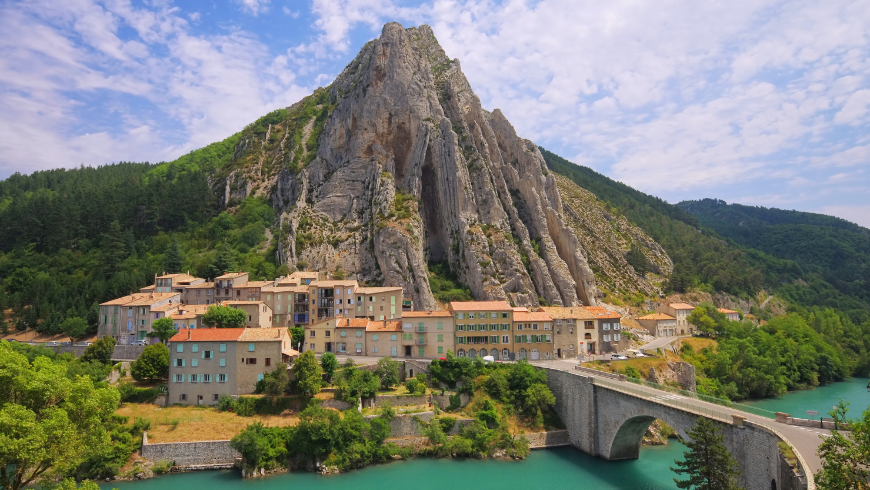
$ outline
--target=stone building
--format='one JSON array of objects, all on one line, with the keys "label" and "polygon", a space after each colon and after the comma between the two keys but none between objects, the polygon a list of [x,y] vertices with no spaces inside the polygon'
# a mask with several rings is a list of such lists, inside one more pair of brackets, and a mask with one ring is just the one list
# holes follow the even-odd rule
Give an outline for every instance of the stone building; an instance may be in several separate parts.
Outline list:
[{"label": "stone building", "polygon": [[492,356],[496,359],[513,359],[515,354],[513,346],[512,327],[514,311],[505,301],[473,301],[471,302],[450,302],[450,309],[454,322],[456,355],[460,357],[477,357]]},{"label": "stone building", "polygon": [[532,312],[514,311],[513,316],[513,344],[512,349],[518,359],[541,360],[554,358],[553,332],[552,327],[553,318],[545,311]]},{"label": "stone building", "polygon": [[310,282],[308,294],[310,300],[309,323],[336,316],[342,316],[350,318],[367,318],[373,320],[395,319],[401,317],[401,304],[403,297],[403,291],[401,287],[361,287],[356,280],[318,280]]},{"label": "stone building", "polygon": [[195,305],[181,304],[175,313],[167,316],[168,318],[172,319],[176,330],[181,329],[189,329],[203,328],[202,317],[207,311],[210,305]]},{"label": "stone building", "polygon": [[272,371],[279,362],[287,362],[299,353],[291,349],[291,338],[287,330],[282,328],[206,328],[181,330],[169,340],[170,360],[168,403],[176,403],[196,405],[214,405],[222,394],[233,396],[253,393],[257,383],[267,372]]},{"label": "stone building", "polygon": [[637,318],[636,320],[642,327],[646,328],[650,335],[661,337],[676,336],[678,331],[676,327],[676,318],[670,315],[663,313],[653,313]]},{"label": "stone building", "polygon": [[204,282],[192,285],[186,288],[182,292],[182,303],[189,305],[207,305],[214,304],[216,296],[215,293],[215,282]]},{"label": "stone building", "polygon": [[598,354],[621,352],[628,348],[630,344],[628,338],[623,334],[621,326],[621,316],[619,313],[607,310],[603,307],[595,306],[588,306],[584,308],[596,317],[600,342]]},{"label": "stone building", "polygon": [[185,273],[164,274],[159,276],[155,274],[155,283],[151,285],[141,288],[140,292],[144,292],[167,293],[171,292],[178,293],[183,293],[185,289],[191,286],[203,283],[204,279],[195,277]]},{"label": "stone building", "polygon": [[722,308],[717,308],[718,312],[724,314],[728,320],[733,321],[740,321],[740,315],[738,311]]},{"label": "stone building", "polygon": [[109,336],[113,337],[120,344],[128,344],[134,341],[147,339],[152,342],[157,340],[151,334],[154,320],[170,315],[176,312],[181,300],[181,292],[154,293],[136,293],[102,303],[99,305],[98,338]]},{"label": "stone building", "polygon": [[453,315],[448,311],[433,311],[402,311],[403,331],[409,330],[414,340],[414,346],[412,350],[412,357],[435,359],[443,357],[450,351],[454,351],[454,326]]},{"label": "stone building", "polygon": [[553,318],[554,338],[554,356],[561,359],[574,358],[580,355],[590,355],[597,354],[600,343],[598,327],[598,317],[583,307],[543,307],[542,310],[548,313]]},{"label": "stone building", "polygon": [[308,323],[309,314],[308,295],[309,289],[307,285],[282,285],[276,284],[261,288],[260,299],[272,308],[273,316],[273,326],[280,327],[292,326],[303,327]]},{"label": "stone building", "polygon": [[685,303],[669,303],[660,305],[656,308],[656,312],[670,315],[676,319],[676,328],[679,335],[694,334],[695,326],[689,323],[687,319],[688,315],[695,309],[695,307]]},{"label": "stone building", "polygon": [[271,307],[262,301],[232,301],[222,301],[221,306],[227,306],[244,311],[246,315],[245,326],[249,328],[262,328],[271,327],[273,322],[273,313]]},{"label": "stone building", "polygon": [[408,339],[403,330],[402,322],[399,320],[381,320],[379,321],[369,321],[366,328],[366,342],[368,354],[366,355],[381,357],[391,357],[395,358],[404,357],[411,357],[413,354],[413,339]]}]

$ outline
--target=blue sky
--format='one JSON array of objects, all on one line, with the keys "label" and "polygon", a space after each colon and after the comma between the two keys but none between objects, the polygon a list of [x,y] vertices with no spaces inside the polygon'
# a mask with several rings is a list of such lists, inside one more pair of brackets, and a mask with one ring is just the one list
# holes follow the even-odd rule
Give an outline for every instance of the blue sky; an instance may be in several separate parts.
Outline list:
[{"label": "blue sky", "polygon": [[728,2],[555,0],[524,1],[446,0],[415,2],[396,0],[273,0],[183,1],[69,0],[61,1],[0,2],[0,178],[41,169],[126,161],[164,161],[229,136],[268,111],[291,104],[320,86],[326,86],[387,21],[431,25],[449,56],[457,58],[486,109],[501,108],[521,135],[567,158],[670,202],[707,197],[742,203],[833,214],[870,227],[870,0],[732,0]]}]

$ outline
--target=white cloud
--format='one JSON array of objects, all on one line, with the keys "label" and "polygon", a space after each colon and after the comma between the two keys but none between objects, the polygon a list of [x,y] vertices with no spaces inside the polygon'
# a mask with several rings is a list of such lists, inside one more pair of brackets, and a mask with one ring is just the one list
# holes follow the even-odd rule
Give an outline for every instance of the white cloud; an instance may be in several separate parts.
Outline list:
[{"label": "white cloud", "polygon": [[270,0],[234,0],[242,9],[246,13],[256,16],[260,14],[268,11]]},{"label": "white cloud", "polygon": [[842,108],[835,116],[834,121],[838,124],[850,124],[854,125],[860,123],[868,111],[868,106],[870,106],[870,90],[866,89],[862,89],[852,93],[846,101]]},{"label": "white cloud", "polygon": [[295,19],[299,17],[300,13],[299,11],[294,11],[283,5],[282,9],[283,13]]}]

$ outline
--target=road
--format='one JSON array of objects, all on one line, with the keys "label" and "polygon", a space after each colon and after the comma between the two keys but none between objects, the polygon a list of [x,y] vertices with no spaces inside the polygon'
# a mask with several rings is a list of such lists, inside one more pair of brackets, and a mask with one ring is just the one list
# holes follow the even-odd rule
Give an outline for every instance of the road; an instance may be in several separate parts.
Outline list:
[{"label": "road", "polygon": [[[773,429],[787,439],[804,460],[814,475],[821,469],[821,459],[815,454],[822,437],[826,437],[831,433],[827,430],[814,428],[808,428],[782,424],[765,417],[736,410],[700,400],[686,398],[684,401],[700,407],[743,416],[750,421]],[[538,366],[551,368],[573,373],[578,373],[574,368],[578,363],[572,360],[557,360],[553,361],[536,361],[532,363]],[[606,379],[611,382],[623,383],[635,391],[639,390],[649,393],[650,397],[661,396],[662,391],[653,388],[624,381],[620,382]],[[584,376],[588,374],[584,372]]]},{"label": "road", "polygon": [[673,336],[671,337],[657,337],[652,341],[640,347],[642,349],[645,351],[654,353],[657,348],[664,348],[668,344],[677,340],[692,336]]}]

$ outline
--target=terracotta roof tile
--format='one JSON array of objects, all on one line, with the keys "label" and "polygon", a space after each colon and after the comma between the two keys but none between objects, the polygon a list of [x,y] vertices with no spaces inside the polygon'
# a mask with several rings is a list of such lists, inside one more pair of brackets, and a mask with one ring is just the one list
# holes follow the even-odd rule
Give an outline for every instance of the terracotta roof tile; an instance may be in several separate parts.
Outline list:
[{"label": "terracotta roof tile", "polygon": [[511,307],[504,301],[472,301],[468,302],[450,302],[450,309],[456,311],[511,311]]},{"label": "terracotta roof tile", "polygon": [[234,273],[227,273],[217,277],[214,279],[231,279],[243,276],[244,275],[248,275],[248,273],[246,272],[238,272]]},{"label": "terracotta roof tile", "polygon": [[365,331],[401,331],[402,329],[401,321],[397,320],[388,320],[384,321],[369,321]]},{"label": "terracotta roof tile", "polygon": [[403,289],[400,285],[395,287],[356,287],[356,293],[363,294],[377,294],[389,292],[394,291],[403,291]]},{"label": "terracotta roof tile", "polygon": [[718,308],[718,310],[720,313],[727,314],[735,314],[739,313],[737,311],[723,308]]},{"label": "terracotta roof tile", "polygon": [[513,316],[513,320],[517,322],[549,322],[554,319],[545,311],[540,312],[515,312]]},{"label": "terracotta roof tile", "polygon": [[611,311],[610,311],[603,307],[597,306],[585,306],[584,308],[589,311],[597,317],[595,318],[603,318],[614,319],[612,318],[621,319],[621,314]]},{"label": "terracotta roof tile", "polygon": [[598,318],[597,316],[582,307],[543,307],[542,309],[555,319],[566,319],[589,320],[593,320]]},{"label": "terracotta roof tile", "polygon": [[130,306],[147,306],[159,301],[168,299],[174,297],[180,297],[180,293],[154,293],[149,292],[145,293],[135,293],[100,304],[103,306],[117,305]]},{"label": "terracotta roof tile", "polygon": [[276,286],[262,287],[261,292],[277,293],[285,292],[302,293],[309,293],[308,285],[287,286],[281,285]]},{"label": "terracotta roof tile", "polygon": [[336,324],[336,328],[367,328],[370,321],[366,318],[340,318]]},{"label": "terracotta roof tile", "polygon": [[358,282],[355,280],[314,280],[309,285],[311,286],[325,288],[336,287],[357,286]]},{"label": "terracotta roof tile", "polygon": [[169,279],[169,278],[173,279],[173,283],[177,281],[198,279],[196,277],[185,273],[173,273],[171,274],[166,274],[158,276],[157,275],[157,279]]},{"label": "terracotta roof tile", "polygon": [[248,305],[261,304],[265,304],[265,302],[263,301],[255,301],[233,300],[226,300],[221,302],[222,305]]},{"label": "terracotta roof tile", "polygon": [[187,289],[211,289],[215,287],[215,283],[206,281],[206,282],[201,283],[189,286]]},{"label": "terracotta roof tile", "polygon": [[284,337],[287,336],[287,328],[276,328],[268,327],[266,328],[252,328],[242,329],[243,333],[239,336],[239,341],[244,342],[267,341],[277,341],[284,340]]},{"label": "terracotta roof tile", "polygon": [[160,306],[153,307],[152,306],[151,311],[156,312],[163,312],[168,311],[177,310],[181,304],[179,303],[170,303]]},{"label": "terracotta roof tile", "polygon": [[695,307],[686,303],[679,302],[681,303],[669,303],[671,304],[667,305],[676,310],[690,310],[695,309]]},{"label": "terracotta roof tile", "polygon": [[402,318],[412,318],[435,317],[452,317],[452,314],[448,311],[426,310],[428,311],[406,311],[402,312]]},{"label": "terracotta roof tile", "polygon": [[639,320],[675,320],[675,317],[662,313],[653,313],[637,318]]},{"label": "terracotta roof tile", "polygon": [[171,342],[220,341],[237,341],[246,329],[242,328],[204,328],[202,329],[180,329],[178,333],[168,340]]}]

